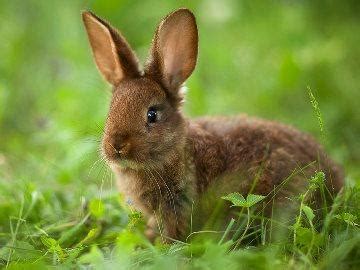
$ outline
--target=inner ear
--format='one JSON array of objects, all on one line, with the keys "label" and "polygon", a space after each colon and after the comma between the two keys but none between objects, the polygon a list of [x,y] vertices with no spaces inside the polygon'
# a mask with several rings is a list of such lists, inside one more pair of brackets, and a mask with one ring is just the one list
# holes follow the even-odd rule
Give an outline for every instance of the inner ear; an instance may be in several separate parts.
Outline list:
[{"label": "inner ear", "polygon": [[197,50],[197,35],[188,32],[195,30],[189,26],[188,21],[184,20],[181,18],[176,18],[167,24],[166,23],[159,36],[159,46],[163,61],[163,71],[164,79],[172,86],[177,86],[184,82],[190,75],[195,67],[196,62]]},{"label": "inner ear", "polygon": [[192,73],[196,64],[198,48],[198,35],[196,23],[194,15],[187,9],[180,9],[168,15],[159,25],[154,38],[149,60],[146,67],[145,72],[153,75],[164,84],[166,88],[179,90],[178,89]]},{"label": "inner ear", "polygon": [[132,77],[139,76],[140,74],[137,58],[124,37],[114,28],[109,24],[92,13],[87,11],[82,13],[84,23],[97,67],[106,80],[113,85],[117,85],[122,80],[127,77]]}]

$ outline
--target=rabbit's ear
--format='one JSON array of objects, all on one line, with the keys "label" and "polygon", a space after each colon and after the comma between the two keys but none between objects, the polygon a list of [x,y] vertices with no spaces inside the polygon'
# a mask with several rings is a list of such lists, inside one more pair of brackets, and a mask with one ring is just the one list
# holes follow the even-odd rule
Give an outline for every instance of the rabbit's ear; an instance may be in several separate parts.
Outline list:
[{"label": "rabbit's ear", "polygon": [[117,30],[91,12],[85,11],[82,15],[83,20],[95,60],[98,68],[107,81],[113,85],[117,85],[122,80],[126,77],[136,77],[140,75],[139,67],[137,58],[125,39]]},{"label": "rabbit's ear", "polygon": [[198,48],[198,32],[195,18],[192,12],[187,9],[180,9],[166,16],[159,25],[155,34],[149,58],[145,69],[145,73],[150,75],[162,83],[167,88],[170,90],[176,91],[192,73],[196,65]]}]

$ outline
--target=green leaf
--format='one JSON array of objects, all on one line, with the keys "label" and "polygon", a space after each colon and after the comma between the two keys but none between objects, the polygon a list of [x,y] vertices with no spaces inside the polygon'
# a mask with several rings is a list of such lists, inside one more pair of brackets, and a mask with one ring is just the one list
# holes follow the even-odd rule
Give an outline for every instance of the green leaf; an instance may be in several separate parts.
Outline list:
[{"label": "green leaf", "polygon": [[129,214],[129,221],[127,227],[127,229],[131,230],[135,229],[144,230],[145,222],[145,221],[141,212],[135,211],[134,211]]},{"label": "green leaf", "polygon": [[222,199],[230,201],[233,203],[233,206],[244,207],[248,208],[256,204],[265,198],[265,196],[253,194],[248,194],[247,198],[246,199],[239,193],[235,192],[222,197]]},{"label": "green leaf", "polygon": [[311,230],[310,228],[301,227],[301,226],[296,229],[297,243],[301,245],[302,246],[307,247],[312,240],[314,245],[314,246],[319,247],[323,245],[324,243],[324,239],[323,235]]},{"label": "green leaf", "polygon": [[100,233],[101,231],[101,227],[97,227],[92,229],[88,232],[88,233],[85,238],[81,240],[79,244],[77,246],[85,244],[89,244],[92,241],[97,238],[97,237]]},{"label": "green leaf", "polygon": [[233,206],[246,207],[247,207],[247,203],[244,197],[239,193],[235,192],[236,193],[232,193],[225,196],[221,197],[222,199],[227,200],[231,202],[232,202]]},{"label": "green leaf", "polygon": [[23,241],[15,241],[13,244],[10,240],[4,247],[0,249],[0,260],[6,261],[9,257],[9,256],[11,252],[10,260],[13,261],[27,261],[34,260],[40,256],[42,255],[41,251],[35,249],[32,245],[27,242]]},{"label": "green leaf", "polygon": [[250,207],[256,204],[266,198],[264,197],[266,196],[253,194],[248,194],[247,199],[246,197],[247,207]]},{"label": "green leaf", "polygon": [[99,265],[99,266],[104,264],[104,259],[105,261],[103,254],[100,249],[96,246],[95,245],[91,247],[90,252],[83,255],[78,259],[78,262],[84,264]]},{"label": "green leaf", "polygon": [[308,206],[307,205],[303,205],[302,208],[302,210],[305,214],[310,223],[312,223],[313,220],[315,216],[312,209]]},{"label": "green leaf", "polygon": [[102,201],[103,200],[96,199],[92,199],[89,205],[90,212],[94,217],[99,218],[104,215],[104,205]]},{"label": "green leaf", "polygon": [[313,176],[311,178],[309,182],[310,182],[310,188],[313,190],[317,189],[316,188],[324,186],[325,180],[326,182],[325,175],[322,171],[319,172],[315,172],[317,173]]},{"label": "green leaf", "polygon": [[143,235],[134,231],[129,231],[131,230],[124,229],[119,235],[116,242],[117,242],[117,249],[119,249],[126,250],[130,252],[131,250],[135,249],[136,246],[140,246],[146,243],[147,241]]},{"label": "green leaf", "polygon": [[73,244],[77,241],[78,241],[81,236],[85,233],[85,223],[88,219],[90,215],[89,214],[85,216],[81,221],[71,228],[62,232],[61,235],[60,239],[58,241],[59,244],[63,246],[68,246]]},{"label": "green leaf", "polygon": [[318,103],[310,87],[308,85],[308,92],[310,99],[311,103],[313,107],[318,120],[318,122],[320,129],[321,134],[323,137],[324,128],[322,116]]},{"label": "green leaf", "polygon": [[356,216],[350,213],[346,212],[339,214],[335,216],[335,218],[339,219],[352,226],[359,226],[359,224],[355,223],[355,222],[357,218]]},{"label": "green leaf", "polygon": [[59,261],[63,261],[65,258],[65,254],[63,250],[59,244],[55,239],[47,237],[42,236],[41,239],[40,237],[42,243],[48,248],[48,251],[54,254],[56,254],[59,260]]},{"label": "green leaf", "polygon": [[23,262],[15,261],[10,263],[9,267],[5,268],[8,270],[25,270],[23,269],[30,270],[47,270],[50,268],[40,259],[39,261],[39,259],[34,262],[27,262],[21,263]]}]

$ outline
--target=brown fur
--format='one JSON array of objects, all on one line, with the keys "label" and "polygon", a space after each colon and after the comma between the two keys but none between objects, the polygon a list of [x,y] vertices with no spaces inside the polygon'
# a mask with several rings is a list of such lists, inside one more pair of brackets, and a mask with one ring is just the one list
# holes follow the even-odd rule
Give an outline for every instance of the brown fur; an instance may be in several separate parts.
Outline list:
[{"label": "brown fur", "polygon": [[[153,239],[157,227],[165,236],[176,239],[184,237],[188,229],[192,205],[196,205],[209,190],[215,190],[216,200],[222,195],[236,191],[245,195],[249,192],[268,195],[286,179],[287,183],[276,194],[277,205],[287,202],[286,198],[302,191],[307,185],[307,179],[317,170],[323,170],[326,174],[330,190],[334,193],[339,191],[343,183],[342,170],[328,158],[321,148],[311,137],[292,128],[278,123],[245,116],[227,117],[212,117],[189,120],[184,117],[181,111],[182,94],[180,90],[183,83],[191,74],[195,67],[197,55],[197,29],[194,15],[188,9],[180,9],[166,16],[157,29],[144,74],[138,70],[137,59],[123,37],[107,23],[89,12],[83,12],[83,18],[97,65],[100,71],[108,81],[115,86],[106,125],[102,145],[103,153],[116,175],[119,190],[132,200],[135,206],[149,218],[147,235]],[[147,123],[147,110],[155,106],[158,111],[158,119],[156,123]],[[200,221],[205,221],[200,214]]]}]

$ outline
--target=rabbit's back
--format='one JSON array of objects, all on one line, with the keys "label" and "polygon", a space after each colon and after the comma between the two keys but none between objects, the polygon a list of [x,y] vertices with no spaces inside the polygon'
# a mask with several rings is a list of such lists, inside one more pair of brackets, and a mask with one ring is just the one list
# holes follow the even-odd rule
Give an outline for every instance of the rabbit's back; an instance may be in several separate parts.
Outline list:
[{"label": "rabbit's back", "polygon": [[276,122],[241,115],[234,117],[207,117],[194,120],[190,125],[189,137],[192,144],[192,149],[197,172],[197,187],[199,192],[203,192],[212,182],[218,182],[221,187],[226,187],[222,193],[238,191],[246,194],[254,184],[254,191],[263,194],[269,194],[274,188],[282,183],[285,184],[282,193],[285,196],[291,195],[300,191],[307,186],[307,181],[315,172],[322,170],[326,175],[328,187],[336,193],[341,188],[343,181],[343,175],[341,169],[331,160],[327,156],[319,144],[309,135],[299,131],[292,127]]}]

